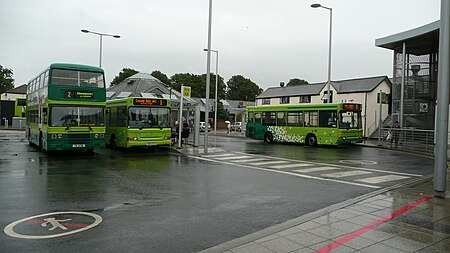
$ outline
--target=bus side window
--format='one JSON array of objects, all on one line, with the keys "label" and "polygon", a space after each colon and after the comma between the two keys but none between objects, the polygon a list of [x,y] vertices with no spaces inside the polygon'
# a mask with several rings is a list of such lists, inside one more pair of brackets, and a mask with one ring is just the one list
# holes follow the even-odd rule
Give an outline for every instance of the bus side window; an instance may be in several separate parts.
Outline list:
[{"label": "bus side window", "polygon": [[277,119],[276,125],[279,126],[286,126],[286,112],[277,112],[277,117],[276,121]]},{"label": "bus side window", "polygon": [[260,124],[263,122],[261,120],[262,116],[261,118],[261,113],[255,113],[255,123]]}]

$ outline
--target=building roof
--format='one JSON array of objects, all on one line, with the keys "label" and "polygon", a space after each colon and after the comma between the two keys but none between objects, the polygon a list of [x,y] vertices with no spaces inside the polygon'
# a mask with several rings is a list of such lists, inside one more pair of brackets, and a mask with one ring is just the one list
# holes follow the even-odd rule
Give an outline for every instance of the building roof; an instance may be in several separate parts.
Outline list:
[{"label": "building roof", "polygon": [[439,20],[429,24],[406,31],[391,35],[386,37],[380,38],[375,40],[375,46],[398,51],[402,51],[403,43],[404,41],[406,45],[406,49],[407,53],[419,55],[420,54],[429,53],[430,49],[438,51],[439,37],[440,22]]},{"label": "building roof", "polygon": [[332,84],[337,93],[350,93],[369,92],[373,91],[378,85],[384,81],[385,81],[391,86],[392,84],[390,80],[387,76],[376,76],[378,77],[373,77],[354,79],[348,80],[336,81],[332,82]]},{"label": "building roof", "polygon": [[[225,110],[226,110],[231,113],[235,113],[238,111],[245,111],[246,106],[254,106],[255,102],[250,101],[230,100],[220,100]],[[195,97],[191,98],[194,99],[200,106],[200,111],[204,112],[205,111],[205,107],[206,99],[204,98],[193,98]],[[210,99],[209,103],[211,107],[211,109],[214,105],[215,99]]]},{"label": "building roof", "polygon": [[[377,77],[372,77],[353,79],[346,80],[332,81],[331,84],[335,90],[339,93],[350,93],[369,92],[374,90],[381,82],[386,81],[390,85],[392,84],[387,76],[375,76]],[[273,87],[269,88],[258,96],[256,98],[258,99],[280,97],[288,96],[291,97],[295,96],[314,95],[319,95],[321,90],[323,89],[326,84],[326,82],[323,83],[309,84],[293,86],[277,87]]]},{"label": "building roof", "polygon": [[[164,97],[163,94],[175,96],[172,99],[172,103],[175,107],[179,102],[180,96],[180,92],[173,89],[169,89],[166,85],[156,78],[151,75],[147,73],[138,73],[134,75],[127,78],[120,83],[110,87],[107,90],[107,95],[108,99],[115,99],[121,97],[136,97],[155,96],[160,98]],[[194,100],[185,97],[183,104],[197,104]]]},{"label": "building roof", "polygon": [[276,97],[291,96],[315,95],[318,95],[322,89],[324,87],[325,83],[319,83],[317,84],[308,84],[293,86],[275,87],[271,87],[264,91],[259,95],[255,99],[270,98]]},{"label": "building roof", "polygon": [[5,93],[12,94],[26,94],[27,92],[27,84],[23,84],[23,85],[16,87],[5,92]]}]

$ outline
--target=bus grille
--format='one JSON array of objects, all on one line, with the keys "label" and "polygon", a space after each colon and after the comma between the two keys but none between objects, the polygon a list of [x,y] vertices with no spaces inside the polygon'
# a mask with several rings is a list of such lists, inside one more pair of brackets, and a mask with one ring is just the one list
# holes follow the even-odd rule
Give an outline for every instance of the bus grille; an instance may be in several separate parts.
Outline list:
[{"label": "bus grille", "polygon": [[68,143],[73,144],[79,144],[86,143],[84,144],[90,143],[90,134],[68,134],[67,141],[68,139]]}]

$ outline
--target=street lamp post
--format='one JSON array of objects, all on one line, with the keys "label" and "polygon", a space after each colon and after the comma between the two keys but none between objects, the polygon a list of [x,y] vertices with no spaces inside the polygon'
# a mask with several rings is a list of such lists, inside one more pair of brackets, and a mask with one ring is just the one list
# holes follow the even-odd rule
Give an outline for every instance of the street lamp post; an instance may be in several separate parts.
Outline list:
[{"label": "street lamp post", "polygon": [[[216,135],[217,121],[217,112],[218,94],[218,78],[219,80],[218,71],[218,60],[219,54],[218,50],[212,50],[210,51],[216,53],[216,72],[215,89],[215,106],[214,111],[215,109],[214,118],[214,135]],[[204,51],[208,51],[208,49],[204,49]]]},{"label": "street lamp post", "polygon": [[332,35],[332,8],[327,7],[323,6],[320,4],[312,4],[311,7],[314,8],[322,8],[326,9],[330,11],[330,21],[329,28],[330,26],[329,33],[329,45],[328,64],[328,72],[327,91],[327,103],[330,103],[331,101],[330,87],[331,83],[331,55]]},{"label": "street lamp post", "polygon": [[[208,122],[209,118],[209,109],[210,77],[210,70],[211,48],[211,37],[212,15],[212,0],[209,0],[209,13],[208,24],[208,28],[207,57],[207,66],[206,87],[206,94],[205,115],[205,122]],[[208,154],[208,135],[207,126],[206,124],[206,129],[204,137],[204,154]]]},{"label": "street lamp post", "polygon": [[95,34],[100,36],[100,50],[99,63],[99,67],[101,67],[102,59],[102,40],[103,36],[107,36],[115,38],[120,38],[120,36],[119,35],[115,35],[102,33],[91,31],[83,29],[82,28],[81,32],[86,33],[90,33]]}]

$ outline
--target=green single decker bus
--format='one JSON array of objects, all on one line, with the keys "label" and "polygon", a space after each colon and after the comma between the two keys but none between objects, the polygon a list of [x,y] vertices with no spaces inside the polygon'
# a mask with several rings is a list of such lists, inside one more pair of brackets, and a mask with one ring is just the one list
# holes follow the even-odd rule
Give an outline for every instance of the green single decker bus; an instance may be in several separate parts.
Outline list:
[{"label": "green single decker bus", "polygon": [[105,120],[106,90],[104,80],[104,72],[101,68],[90,66],[74,64],[54,63],[27,84],[27,104],[26,113],[27,123],[26,134],[30,144],[38,146],[42,150],[46,151],[57,150],[85,150],[89,151],[105,148]]},{"label": "green single decker bus", "polygon": [[321,145],[336,145],[362,142],[363,138],[361,115],[361,104],[351,103],[338,103],[334,104],[299,104],[268,106],[248,106],[246,113],[247,118],[246,131],[246,136],[254,139],[263,140],[268,143],[278,142],[281,143],[300,143],[312,146]]},{"label": "green single decker bus", "polygon": [[107,126],[107,144],[112,148],[121,147],[125,148],[134,147],[171,146],[171,127],[170,120],[171,100],[163,98],[128,97],[128,98],[108,100],[106,112]]}]

